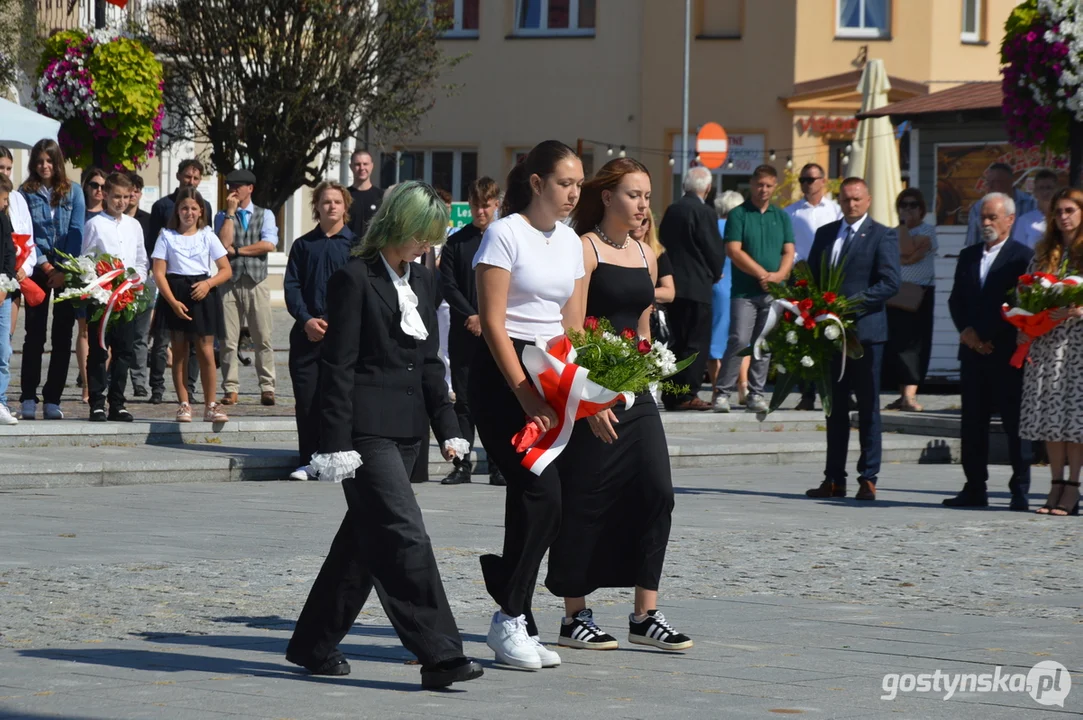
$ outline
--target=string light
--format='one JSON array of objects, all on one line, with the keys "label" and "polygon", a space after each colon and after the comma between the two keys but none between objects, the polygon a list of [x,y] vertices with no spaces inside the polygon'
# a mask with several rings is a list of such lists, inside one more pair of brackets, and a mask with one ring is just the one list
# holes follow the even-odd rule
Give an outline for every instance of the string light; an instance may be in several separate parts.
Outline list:
[{"label": "string light", "polygon": [[852,148],[853,150],[852,144],[848,144],[845,149],[845,152],[848,156],[851,152],[852,154]]},{"label": "string light", "polygon": [[774,149],[770,149],[769,152],[769,160],[773,163],[776,159],[776,153]]},{"label": "string light", "polygon": [[841,160],[841,161],[844,166],[848,166],[848,165],[850,161],[850,156],[848,155],[844,155]]},{"label": "string light", "polygon": [[727,169],[733,169],[734,167],[734,163],[732,159],[730,159],[727,163]]},{"label": "string light", "polygon": [[626,157],[626,150],[624,145],[620,145],[619,157],[623,158]]},{"label": "string light", "polygon": [[671,167],[675,165],[675,160],[671,153],[668,158],[668,165]]},{"label": "string light", "polygon": [[614,151],[613,152],[613,148],[611,145],[607,147],[607,156],[612,156]]},{"label": "string light", "polygon": [[793,167],[793,161],[791,156],[787,156],[786,167],[788,169],[792,169]]},{"label": "string light", "polygon": [[697,153],[695,156],[695,161],[698,165],[701,161],[701,156]]}]

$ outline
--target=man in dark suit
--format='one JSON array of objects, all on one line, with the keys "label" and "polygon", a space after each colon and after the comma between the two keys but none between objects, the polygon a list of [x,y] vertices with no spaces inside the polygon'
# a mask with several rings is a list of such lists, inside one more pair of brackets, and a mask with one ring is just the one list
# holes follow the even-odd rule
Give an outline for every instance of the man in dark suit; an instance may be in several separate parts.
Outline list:
[{"label": "man in dark suit", "polygon": [[[452,388],[455,394],[455,407],[462,437],[470,442],[472,451],[475,438],[474,426],[471,418],[467,393],[470,366],[482,340],[473,259],[479,248],[485,230],[495,218],[499,205],[500,187],[491,177],[481,177],[470,186],[468,198],[472,215],[472,222],[451,235],[442,252],[439,270],[442,291],[451,311],[447,347],[451,368]],[[456,459],[454,469],[442,480],[442,484],[461,484],[471,482],[472,465],[470,454]],[[503,486],[507,483],[490,456],[489,461],[490,484]]]},{"label": "man in dark suit", "polygon": [[880,379],[884,345],[889,337],[884,302],[897,293],[900,282],[900,254],[894,234],[867,215],[871,199],[864,179],[851,177],[843,181],[840,192],[840,203],[844,219],[824,226],[817,231],[809,259],[813,276],[818,278],[824,265],[843,265],[841,295],[862,300],[856,318],[856,332],[864,351],[862,359],[847,358],[845,374],[840,381],[841,353],[833,360],[831,371],[833,412],[827,420],[827,459],[824,480],[819,487],[808,490],[805,495],[814,498],[836,498],[846,496],[846,462],[850,431],[850,419],[847,411],[851,389],[858,400],[860,455],[858,463],[859,483],[856,500],[875,501],[876,484],[881,462]]},{"label": "man in dark suit", "polygon": [[684,182],[685,195],[666,210],[659,228],[659,236],[672,263],[676,296],[669,306],[669,321],[672,331],[671,348],[679,361],[697,353],[696,358],[685,370],[671,378],[674,385],[688,387],[690,391],[682,395],[665,394],[663,399],[666,409],[672,411],[687,410],[708,411],[712,405],[699,399],[697,393],[702,383],[709,349],[712,323],[712,286],[720,279],[724,260],[724,250],[715,213],[704,201],[711,189],[712,177],[708,168],[696,167],[690,170]]},{"label": "man in dark suit", "polygon": [[1011,197],[1000,193],[991,193],[983,198],[980,213],[983,243],[963,248],[958,260],[949,306],[953,322],[960,333],[960,379],[962,402],[962,461],[966,484],[956,497],[943,499],[943,505],[950,507],[984,507],[988,505],[987,492],[989,438],[991,415],[999,411],[1008,443],[1012,472],[1010,510],[1027,511],[1032,454],[1031,442],[1019,438],[1019,425],[1023,370],[1011,367],[1010,360],[1016,348],[1016,330],[1002,318],[1001,308],[1008,294],[1027,270],[1034,253],[1030,248],[1009,238],[1015,218],[1015,204]]}]

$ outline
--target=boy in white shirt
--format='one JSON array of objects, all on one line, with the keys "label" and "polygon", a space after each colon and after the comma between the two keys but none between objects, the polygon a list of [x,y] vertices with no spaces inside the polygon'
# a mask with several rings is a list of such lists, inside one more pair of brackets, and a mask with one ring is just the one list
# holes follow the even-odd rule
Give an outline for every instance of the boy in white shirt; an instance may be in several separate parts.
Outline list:
[{"label": "boy in white shirt", "polygon": [[[90,346],[87,368],[91,410],[89,419],[96,422],[111,421],[131,422],[134,418],[125,408],[125,392],[130,366],[134,357],[135,323],[116,319],[105,335],[107,348],[102,348],[99,339],[100,325],[105,316],[89,324]],[[133,190],[133,183],[124,173],[113,173],[106,180],[104,190],[105,197],[104,212],[87,222],[83,238],[82,255],[107,254],[119,259],[128,267],[135,269],[141,281],[146,281],[149,266],[141,224],[126,213]],[[105,410],[106,398],[109,404],[108,416]]]}]

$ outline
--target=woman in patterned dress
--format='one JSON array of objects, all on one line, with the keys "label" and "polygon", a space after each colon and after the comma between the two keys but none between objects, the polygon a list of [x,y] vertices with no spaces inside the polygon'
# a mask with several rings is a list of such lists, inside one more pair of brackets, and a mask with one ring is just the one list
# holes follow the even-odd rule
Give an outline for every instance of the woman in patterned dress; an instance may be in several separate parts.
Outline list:
[{"label": "woman in patterned dress", "polygon": [[[1083,307],[1076,306],[1053,311],[1052,318],[1065,320],[1052,331],[1034,340],[1030,350],[1030,359],[1025,368],[1020,433],[1024,439],[1044,441],[1048,453],[1052,477],[1052,485],[1046,504],[1036,512],[1058,516],[1078,515],[1080,492],[1080,472],[1083,465],[1083,320]],[[1064,187],[1054,198],[1045,236],[1038,242],[1030,270],[1057,273],[1066,259],[1072,273],[1083,271],[1083,191]],[[1064,479],[1065,463],[1070,471],[1068,480]]]}]

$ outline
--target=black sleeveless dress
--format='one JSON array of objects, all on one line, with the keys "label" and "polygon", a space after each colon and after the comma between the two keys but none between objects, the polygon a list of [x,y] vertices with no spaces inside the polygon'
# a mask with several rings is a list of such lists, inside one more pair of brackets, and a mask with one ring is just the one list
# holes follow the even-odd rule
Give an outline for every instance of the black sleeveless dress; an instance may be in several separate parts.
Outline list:
[{"label": "black sleeveless dress", "polygon": [[[667,443],[657,404],[649,394],[637,395],[632,407],[615,406],[617,440],[609,445],[596,438],[585,420],[577,423],[567,447],[558,459],[562,486],[562,521],[559,536],[550,549],[546,588],[559,597],[582,597],[602,587],[639,587],[657,591],[670,530],[674,500]],[[607,318],[618,332],[626,328],[637,329],[641,313],[654,301],[654,288],[644,254],[642,268],[626,267],[604,263],[598,255],[598,264],[589,281],[586,315]]]}]

